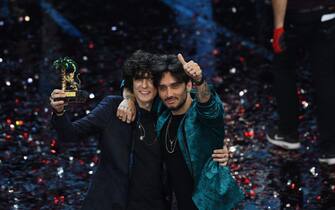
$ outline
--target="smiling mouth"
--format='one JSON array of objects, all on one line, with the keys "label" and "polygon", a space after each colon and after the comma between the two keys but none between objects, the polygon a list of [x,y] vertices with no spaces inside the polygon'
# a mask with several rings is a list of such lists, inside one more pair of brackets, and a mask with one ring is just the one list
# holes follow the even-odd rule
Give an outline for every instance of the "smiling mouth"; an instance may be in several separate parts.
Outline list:
[{"label": "smiling mouth", "polygon": [[138,92],[142,95],[148,95],[152,92],[148,91],[140,91]]},{"label": "smiling mouth", "polygon": [[169,99],[167,99],[164,101],[168,104],[172,104],[177,100],[173,98]]}]

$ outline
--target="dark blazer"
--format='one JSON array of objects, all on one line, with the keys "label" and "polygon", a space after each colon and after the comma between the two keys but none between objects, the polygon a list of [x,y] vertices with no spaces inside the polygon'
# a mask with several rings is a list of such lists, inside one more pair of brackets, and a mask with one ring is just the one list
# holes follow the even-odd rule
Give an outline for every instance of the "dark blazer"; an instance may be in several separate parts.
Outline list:
[{"label": "dark blazer", "polygon": [[126,208],[128,189],[129,175],[129,158],[132,139],[132,125],[123,122],[116,117],[116,110],[122,98],[118,96],[107,96],[99,103],[97,107],[86,116],[74,122],[70,122],[69,117],[65,114],[60,117],[53,115],[52,119],[52,123],[57,132],[60,141],[67,142],[78,142],[82,140],[86,137],[92,134],[99,134],[99,147],[101,150],[100,161],[91,181],[88,192],[83,205],[83,210],[117,210]]}]

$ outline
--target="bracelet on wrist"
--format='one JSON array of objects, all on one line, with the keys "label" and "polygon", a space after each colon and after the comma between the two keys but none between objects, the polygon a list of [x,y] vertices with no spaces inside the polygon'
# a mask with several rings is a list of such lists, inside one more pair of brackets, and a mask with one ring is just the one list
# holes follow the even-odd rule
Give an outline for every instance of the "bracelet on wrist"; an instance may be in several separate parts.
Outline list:
[{"label": "bracelet on wrist", "polygon": [[199,81],[194,80],[192,81],[194,85],[199,86],[203,84],[205,80],[204,76],[201,77],[203,78]]}]

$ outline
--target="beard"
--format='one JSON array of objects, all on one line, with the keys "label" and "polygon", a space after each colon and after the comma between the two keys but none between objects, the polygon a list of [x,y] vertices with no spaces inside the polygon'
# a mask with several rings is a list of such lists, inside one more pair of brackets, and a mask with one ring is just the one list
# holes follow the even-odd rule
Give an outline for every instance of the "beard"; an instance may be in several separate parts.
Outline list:
[{"label": "beard", "polygon": [[[183,94],[183,97],[181,97],[178,104],[174,107],[170,107],[166,104],[165,104],[169,110],[170,109],[172,111],[177,111],[183,107],[186,102],[187,96],[186,91],[184,96]],[[178,98],[174,97],[168,97],[168,98],[164,100],[167,100],[172,98],[176,98],[178,101]]]}]

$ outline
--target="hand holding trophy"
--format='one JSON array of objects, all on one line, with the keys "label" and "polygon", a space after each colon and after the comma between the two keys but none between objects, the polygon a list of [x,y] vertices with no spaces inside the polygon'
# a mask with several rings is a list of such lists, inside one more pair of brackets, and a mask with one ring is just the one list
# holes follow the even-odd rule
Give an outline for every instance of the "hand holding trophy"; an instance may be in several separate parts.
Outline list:
[{"label": "hand holding trophy", "polygon": [[56,89],[51,93],[50,102],[51,106],[53,107],[56,112],[62,114],[64,111],[64,106],[73,103],[83,103],[88,99],[88,94],[86,91],[80,90],[80,81],[78,77],[79,75],[75,61],[67,57],[61,58],[54,61],[53,66],[56,71],[60,74],[61,89]]}]

